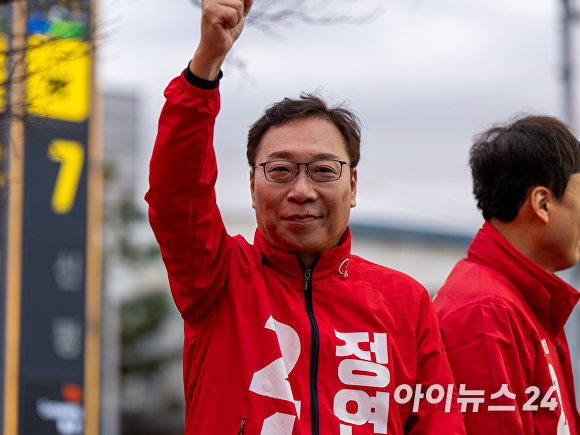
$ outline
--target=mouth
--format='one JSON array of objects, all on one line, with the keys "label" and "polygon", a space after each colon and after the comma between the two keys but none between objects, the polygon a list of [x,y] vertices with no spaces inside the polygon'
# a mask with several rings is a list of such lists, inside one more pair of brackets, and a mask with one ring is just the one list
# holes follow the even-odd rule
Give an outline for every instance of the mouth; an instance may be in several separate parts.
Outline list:
[{"label": "mouth", "polygon": [[310,223],[316,220],[319,217],[312,215],[293,215],[285,217],[281,219],[294,223],[301,224],[305,224]]}]

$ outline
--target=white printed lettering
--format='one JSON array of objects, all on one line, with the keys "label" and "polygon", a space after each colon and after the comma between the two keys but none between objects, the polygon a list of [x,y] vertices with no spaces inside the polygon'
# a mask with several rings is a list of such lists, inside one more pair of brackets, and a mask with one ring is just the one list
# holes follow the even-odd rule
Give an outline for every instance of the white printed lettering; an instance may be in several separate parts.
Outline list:
[{"label": "white printed lettering", "polygon": [[369,361],[371,360],[370,351],[364,351],[359,348],[359,343],[369,343],[369,335],[367,332],[347,333],[341,333],[335,330],[335,336],[346,343],[340,346],[336,346],[336,356],[349,356],[353,355],[361,359]]},{"label": "white printed lettering", "polygon": [[380,364],[388,364],[387,339],[387,333],[373,333],[374,341],[370,343],[370,351],[375,354],[376,362]]},{"label": "white printed lettering", "polygon": [[[570,431],[569,427],[568,422],[565,415],[563,406],[560,406],[560,415],[557,428],[557,435],[570,435]],[[553,385],[557,393],[558,401],[562,404],[562,400],[557,377],[554,369],[552,364],[548,363],[548,367],[552,378]]]},{"label": "white printed lettering", "polygon": [[421,391],[422,385],[420,384],[416,384],[415,391],[413,406],[412,411],[414,412],[418,412],[420,399],[424,398],[425,396]]},{"label": "white printed lettering", "polygon": [[[436,404],[440,402],[444,397],[445,396],[445,392],[444,388],[440,385],[436,384],[430,386],[427,390],[426,397],[427,401],[432,404]],[[433,392],[435,391],[439,392],[436,398],[433,397]]]},{"label": "white printed lettering", "polygon": [[[412,397],[412,393],[413,393],[411,386],[404,384],[397,386],[394,396],[396,402],[400,404],[404,404],[410,401]],[[401,392],[403,391],[407,392],[404,398],[401,398]]]},{"label": "white printed lettering", "polygon": [[[293,328],[285,324],[278,322],[270,315],[264,327],[275,332],[278,340],[282,357],[277,359],[260,370],[256,371],[253,375],[249,390],[257,394],[264,396],[288,401],[294,404],[298,418],[300,418],[301,402],[294,399],[291,386],[288,380],[289,373],[293,370],[299,357],[301,348],[299,336]],[[262,428],[261,435],[291,435],[296,417],[292,415],[280,413],[276,413],[264,420]]]},{"label": "white printed lettering", "polygon": [[294,422],[296,417],[294,416],[280,413],[276,413],[271,416],[265,419],[262,426],[261,435],[291,435],[293,430]]},{"label": "white printed lettering", "polygon": [[[336,347],[336,356],[349,356],[353,355],[364,360],[371,361],[371,353],[375,354],[376,362],[380,364],[388,364],[387,339],[387,333],[373,333],[373,337],[374,341],[370,342],[369,339],[369,333],[365,332],[346,333],[342,333],[335,330],[336,337],[344,341],[345,344]],[[365,351],[360,348],[360,343],[369,343],[370,351]]]},{"label": "white printed lettering", "polygon": [[[345,359],[339,364],[338,371],[339,379],[345,384],[359,386],[368,386],[380,388],[386,387],[390,381],[390,373],[387,367],[382,365],[366,361],[351,359]],[[369,374],[356,373],[354,372],[365,372]]]},{"label": "white printed lettering", "polygon": [[[362,425],[368,422],[373,424],[374,433],[383,434],[387,434],[387,425],[389,409],[389,393],[381,392],[377,392],[375,397],[369,396],[366,392],[357,390],[343,389],[336,394],[334,400],[334,414],[341,420],[347,423],[358,425]],[[355,402],[357,405],[357,411],[351,414],[347,409],[348,402]]]}]

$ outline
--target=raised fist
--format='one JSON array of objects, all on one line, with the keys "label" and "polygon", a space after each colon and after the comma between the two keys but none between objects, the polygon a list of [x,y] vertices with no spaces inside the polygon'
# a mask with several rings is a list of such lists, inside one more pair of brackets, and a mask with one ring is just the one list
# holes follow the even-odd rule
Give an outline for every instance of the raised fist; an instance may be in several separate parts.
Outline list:
[{"label": "raised fist", "polygon": [[214,80],[217,76],[224,58],[240,35],[244,25],[246,17],[254,0],[202,0],[201,38],[200,42],[190,66],[191,71],[198,77],[208,80]]}]

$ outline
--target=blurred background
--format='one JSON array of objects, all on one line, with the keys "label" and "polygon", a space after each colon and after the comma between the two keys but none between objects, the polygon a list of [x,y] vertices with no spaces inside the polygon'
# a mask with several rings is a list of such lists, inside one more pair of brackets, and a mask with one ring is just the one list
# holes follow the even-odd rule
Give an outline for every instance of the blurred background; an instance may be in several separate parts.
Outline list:
[{"label": "blurred background", "polygon": [[[256,227],[249,192],[249,170],[245,157],[246,131],[267,105],[286,96],[317,90],[334,101],[347,100],[363,121],[362,156],[358,171],[357,205],[351,212],[354,254],[413,276],[434,296],[457,261],[465,256],[471,239],[483,223],[472,196],[467,156],[473,136],[494,124],[522,114],[549,114],[578,127],[580,119],[576,101],[577,61],[580,45],[575,0],[490,0],[476,4],[457,0],[257,0],[244,32],[224,65],[221,84],[222,108],[216,124],[215,144],[219,169],[217,198],[228,232],[252,239]],[[182,380],[182,321],[171,300],[166,273],[146,216],[148,210],[143,198],[148,186],[148,165],[166,84],[187,66],[199,39],[200,8],[197,0],[92,0],[98,8],[89,37],[96,39],[95,79],[103,102],[99,110],[92,111],[90,120],[101,134],[103,147],[102,246],[99,381],[99,434],[183,434],[185,409]],[[572,353],[578,394],[580,390],[580,311],[577,307],[566,327]],[[83,433],[47,417],[44,422],[52,433]],[[576,267],[560,275],[578,288],[580,272]],[[98,204],[100,196],[87,193],[87,204]],[[75,1],[52,2],[73,11]],[[62,400],[71,401],[61,388]]]}]

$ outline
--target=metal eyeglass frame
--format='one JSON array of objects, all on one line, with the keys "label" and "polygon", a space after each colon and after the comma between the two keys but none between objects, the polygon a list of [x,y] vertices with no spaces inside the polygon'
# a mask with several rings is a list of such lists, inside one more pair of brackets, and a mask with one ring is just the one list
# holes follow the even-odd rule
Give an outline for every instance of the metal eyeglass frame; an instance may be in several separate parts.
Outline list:
[{"label": "metal eyeglass frame", "polygon": [[[262,167],[265,179],[272,183],[286,183],[291,182],[296,179],[301,165],[306,165],[306,173],[313,181],[318,182],[333,182],[339,180],[342,175],[342,171],[343,165],[347,165],[352,166],[349,162],[342,161],[335,159],[318,159],[310,162],[304,163],[300,163],[282,159],[278,159],[258,164],[252,167],[252,169],[256,169],[258,167]],[[309,169],[309,165],[320,161],[330,161],[337,162],[341,164],[340,169],[340,173],[336,179],[330,180],[317,180],[314,178],[312,176]],[[265,169],[265,165],[274,162],[283,162],[292,163],[296,165],[296,172],[295,170],[294,175],[291,179],[284,181],[275,181],[271,180],[267,177]]]}]

